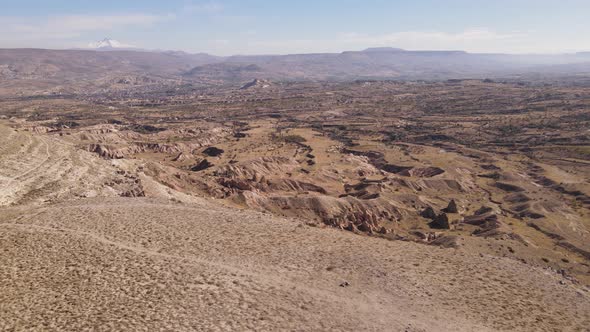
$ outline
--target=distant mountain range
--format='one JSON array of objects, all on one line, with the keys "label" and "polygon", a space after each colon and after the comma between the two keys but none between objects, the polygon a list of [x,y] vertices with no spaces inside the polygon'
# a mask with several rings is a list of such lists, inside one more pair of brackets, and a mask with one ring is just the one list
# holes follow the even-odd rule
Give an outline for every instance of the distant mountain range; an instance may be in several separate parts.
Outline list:
[{"label": "distant mountain range", "polygon": [[461,51],[411,51],[395,48],[371,48],[361,51],[350,51],[339,53],[276,55],[240,55],[223,57],[206,54],[193,54],[177,51],[150,51],[137,49],[111,39],[105,39],[90,45],[94,48],[89,50],[0,49],[0,84],[7,85],[14,84],[14,80],[26,80],[30,85],[33,80],[43,80],[45,86],[53,84],[78,84],[83,81],[89,86],[106,86],[118,77],[135,76],[149,77],[146,82],[169,80],[211,84],[241,84],[256,79],[264,79],[290,81],[319,80],[341,81],[379,79],[410,80],[432,80],[511,77],[528,74],[547,75],[590,75],[590,51],[572,54],[542,55],[480,54]]},{"label": "distant mountain range", "polygon": [[479,54],[462,51],[411,51],[395,48],[371,48],[361,51],[350,51],[339,53],[276,55],[233,56],[215,59],[215,63],[198,66],[183,74],[184,77],[197,78],[205,78],[224,77],[228,79],[243,80],[254,78],[263,78],[279,80],[351,80],[366,79],[435,80],[462,78],[504,77],[522,74],[568,74],[590,73],[590,53],[546,55]]}]

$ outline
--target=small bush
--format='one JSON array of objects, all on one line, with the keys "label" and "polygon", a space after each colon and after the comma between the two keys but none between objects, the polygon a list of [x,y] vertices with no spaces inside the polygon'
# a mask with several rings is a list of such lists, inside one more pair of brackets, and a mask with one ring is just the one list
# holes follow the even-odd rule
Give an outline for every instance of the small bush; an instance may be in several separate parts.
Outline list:
[{"label": "small bush", "polygon": [[287,142],[288,143],[301,143],[306,142],[306,139],[303,137],[299,135],[288,135],[282,137],[283,141]]}]

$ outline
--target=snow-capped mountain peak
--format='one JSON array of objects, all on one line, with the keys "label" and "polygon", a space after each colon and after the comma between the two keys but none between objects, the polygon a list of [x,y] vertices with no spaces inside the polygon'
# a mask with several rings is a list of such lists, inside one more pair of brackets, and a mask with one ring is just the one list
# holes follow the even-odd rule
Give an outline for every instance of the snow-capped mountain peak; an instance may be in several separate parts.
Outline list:
[{"label": "snow-capped mountain peak", "polygon": [[134,48],[134,46],[133,45],[125,44],[113,39],[106,38],[102,40],[97,42],[91,43],[88,46],[88,48],[97,49],[119,49],[130,48]]}]

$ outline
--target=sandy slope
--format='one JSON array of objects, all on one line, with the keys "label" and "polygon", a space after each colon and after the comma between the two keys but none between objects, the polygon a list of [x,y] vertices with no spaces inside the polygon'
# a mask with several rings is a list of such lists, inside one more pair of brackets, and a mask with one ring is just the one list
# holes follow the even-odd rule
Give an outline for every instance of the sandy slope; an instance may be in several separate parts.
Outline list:
[{"label": "sandy slope", "polygon": [[[590,299],[587,292],[570,283],[561,284],[559,276],[511,260],[475,255],[455,249],[443,249],[411,243],[370,238],[332,229],[322,229],[306,226],[298,222],[245,211],[228,210],[208,203],[185,205],[146,199],[120,198],[81,200],[53,206],[30,208],[25,206],[5,209],[0,216],[0,283],[0,329],[42,329],[155,330],[159,329],[178,330],[200,329],[215,330],[328,330],[456,331],[513,330],[584,330],[590,323]],[[351,284],[347,287],[339,287],[344,280]]]},{"label": "sandy slope", "polygon": [[103,160],[88,152],[82,151],[58,138],[45,135],[34,135],[28,132],[17,131],[0,123],[0,199],[0,206],[68,200],[74,197],[117,196],[129,191],[137,190],[134,178],[117,173],[118,169],[112,165],[109,161]]},{"label": "sandy slope", "polygon": [[0,330],[20,331],[39,330],[146,330],[296,330],[475,331],[498,330],[540,331],[584,331],[590,324],[590,292],[552,272],[508,259],[399,241],[389,241],[332,229],[315,228],[298,221],[224,207],[210,201],[195,199],[189,204],[173,203],[165,189],[141,175],[143,190],[158,198],[127,198],[115,197],[136,181],[121,175],[117,166],[76,150],[57,139],[31,135],[0,126],[0,207],[0,251]]}]

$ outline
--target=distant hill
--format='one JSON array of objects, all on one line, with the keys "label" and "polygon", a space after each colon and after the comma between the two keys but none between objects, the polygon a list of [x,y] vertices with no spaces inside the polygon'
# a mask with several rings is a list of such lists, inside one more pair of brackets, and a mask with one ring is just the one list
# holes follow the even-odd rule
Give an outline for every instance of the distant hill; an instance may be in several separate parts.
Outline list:
[{"label": "distant hill", "polygon": [[134,75],[141,75],[149,78],[149,82],[168,79],[179,79],[183,73],[203,64],[218,62],[220,58],[204,54],[184,54],[128,51],[124,50],[110,51],[68,50],[20,49],[0,49],[0,88],[22,85],[31,90],[40,87],[46,88],[60,86],[64,88],[69,87],[85,87],[89,89],[103,86],[108,87],[111,81],[118,81]]},{"label": "distant hill", "polygon": [[[474,54],[461,51],[410,51],[394,48],[372,48],[362,51],[351,51],[340,53],[250,56],[232,56],[215,65],[217,74],[225,69],[226,73],[222,76],[233,76],[236,64],[243,65],[254,64],[259,67],[256,73],[243,72],[238,76],[242,81],[258,78],[293,80],[336,80],[379,79],[436,80],[456,78],[474,78],[495,77],[532,72],[554,71],[556,66],[573,65],[578,68],[581,66],[590,68],[583,56],[575,55],[518,55],[496,54]],[[210,73],[201,70],[197,73],[192,72],[190,77],[211,79]],[[564,74],[569,74],[574,70],[563,66]]]},{"label": "distant hill", "polygon": [[371,52],[375,53],[384,52],[404,52],[405,50],[399,48],[387,47],[377,47],[375,48],[368,48],[363,51],[363,52],[367,53],[371,53]]},{"label": "distant hill", "polygon": [[263,69],[256,64],[240,63],[233,63],[223,62],[221,63],[207,64],[195,67],[183,74],[183,77],[188,78],[204,78],[221,80],[226,81],[240,81],[247,80],[251,77],[257,77],[257,75],[267,75]]},{"label": "distant hill", "polygon": [[[117,49],[126,45],[110,40],[104,40],[95,45],[100,51],[86,50],[0,49],[0,88],[21,86],[32,89],[36,87],[59,87],[63,89],[74,86],[90,89],[100,87],[108,89],[110,82],[157,82],[168,80],[213,84],[243,84],[254,79],[264,79],[292,81],[319,80],[342,81],[364,79],[435,80],[469,78],[500,77],[531,73],[545,73],[565,75],[590,72],[590,53],[551,55],[474,54],[461,51],[408,51],[396,48],[371,48],[361,51],[350,51],[339,53],[276,55],[260,55],[219,57],[207,54],[193,54],[177,51],[154,51]],[[142,79],[128,78],[129,75],[141,75]]]}]

